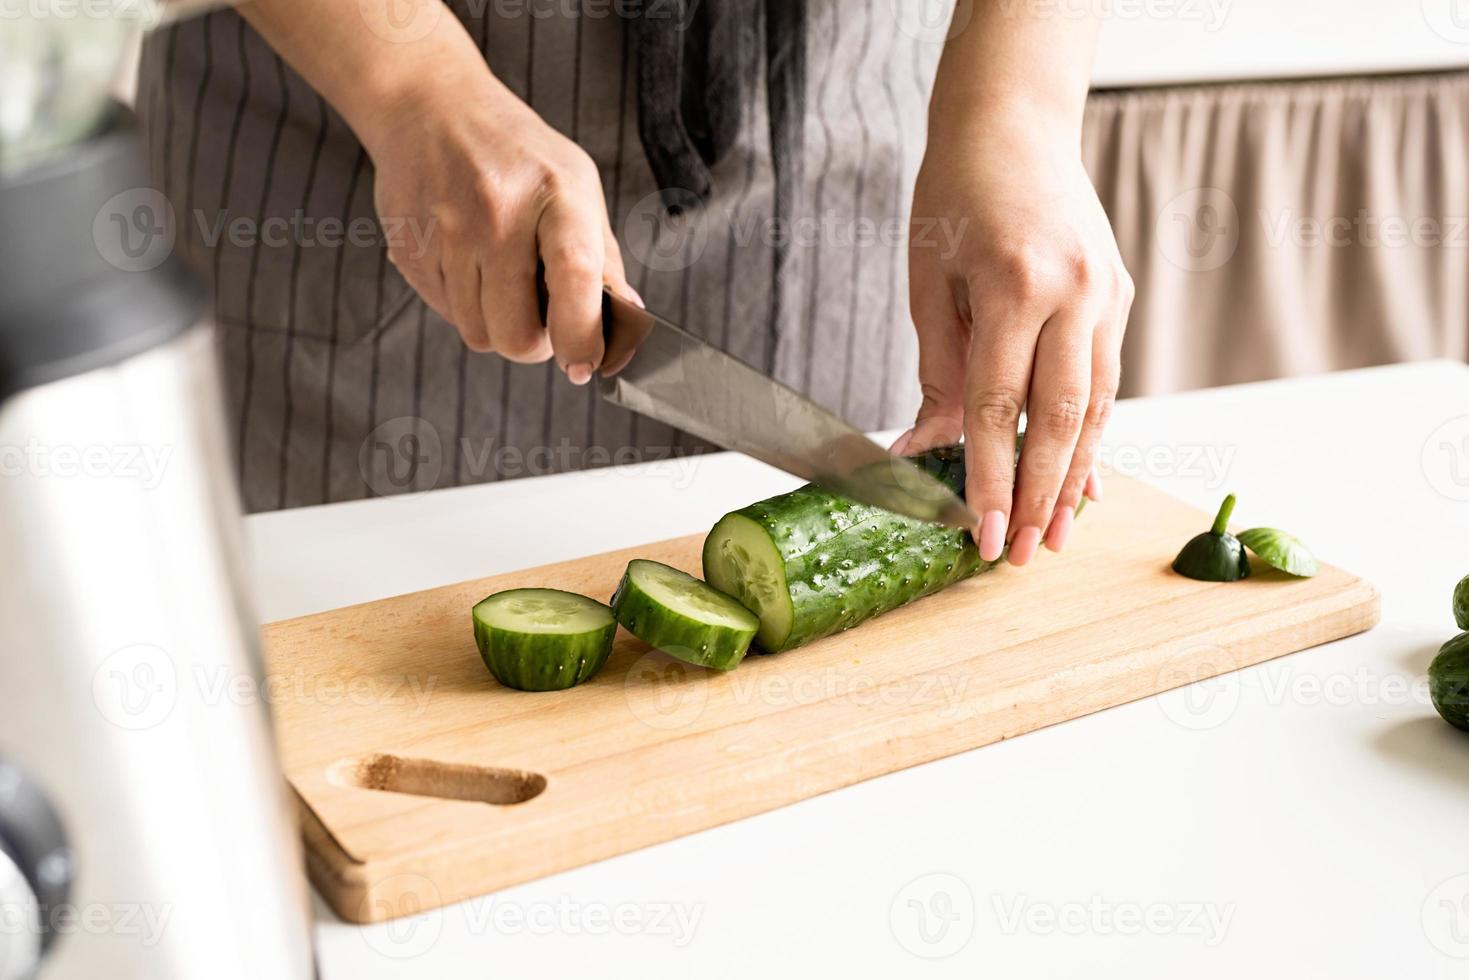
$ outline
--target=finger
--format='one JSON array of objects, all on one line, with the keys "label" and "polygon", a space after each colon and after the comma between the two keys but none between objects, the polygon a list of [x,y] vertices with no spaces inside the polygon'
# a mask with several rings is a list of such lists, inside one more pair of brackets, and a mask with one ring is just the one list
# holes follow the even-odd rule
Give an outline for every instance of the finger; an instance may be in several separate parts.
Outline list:
[{"label": "finger", "polygon": [[1089,401],[1093,331],[1095,310],[1073,306],[1054,315],[1044,326],[1036,343],[1035,360],[1027,406],[1027,430],[1017,471],[1010,561],[1016,565],[1025,565],[1033,556],[1043,534],[1050,526],[1059,494],[1077,445]]},{"label": "finger", "polygon": [[594,211],[570,198],[555,198],[542,215],[537,234],[539,252],[545,267],[546,288],[549,298],[546,323],[557,362],[575,384],[585,384],[602,362],[605,352],[602,331],[602,291],[605,260],[605,245],[599,221]]},{"label": "finger", "polygon": [[1055,516],[1045,538],[1046,547],[1057,552],[1064,547],[1070,528],[1070,522],[1083,495],[1092,496],[1090,489],[1100,493],[1100,482],[1095,470],[1096,459],[1115,398],[1120,375],[1120,366],[1117,348],[1121,342],[1109,324],[1101,324],[1094,333],[1088,405],[1071,464],[1058,499]]},{"label": "finger", "polygon": [[974,310],[976,328],[970,345],[964,419],[966,474],[966,501],[981,518],[979,553],[985,561],[997,561],[1004,549],[1011,520],[1016,455],[1015,450],[1020,413],[1029,386],[1037,336],[1046,316],[1030,304],[1015,300],[1009,292],[991,289],[976,295]]},{"label": "finger", "polygon": [[910,262],[910,304],[918,340],[918,372],[922,393],[922,403],[902,449],[893,451],[911,454],[923,452],[933,447],[958,443],[963,433],[965,366],[970,334],[968,325],[959,311],[951,284],[937,264],[920,260]]},{"label": "finger", "polygon": [[[624,368],[631,360],[637,348],[651,331],[651,321],[644,322],[634,328],[620,320],[610,339],[603,337],[606,344],[600,370],[603,377],[612,377]],[[604,225],[604,236],[606,260],[605,281],[613,293],[627,300],[640,309],[646,310],[646,305],[641,296],[627,279],[619,245],[609,226]]]},{"label": "finger", "polygon": [[444,272],[445,287],[450,315],[446,319],[455,326],[465,344],[473,351],[484,352],[490,350],[490,340],[482,309],[482,288],[480,264],[474,253],[464,251],[464,258],[456,261]]},{"label": "finger", "polygon": [[1093,501],[1100,502],[1102,499],[1102,487],[1100,477],[1095,467],[1090,473],[1087,479],[1084,490],[1084,496]]},{"label": "finger", "polygon": [[481,266],[482,297],[481,305],[492,350],[509,360],[518,363],[542,363],[551,356],[551,343],[540,319],[536,288],[536,259],[533,240],[528,235],[516,245],[501,249]]}]

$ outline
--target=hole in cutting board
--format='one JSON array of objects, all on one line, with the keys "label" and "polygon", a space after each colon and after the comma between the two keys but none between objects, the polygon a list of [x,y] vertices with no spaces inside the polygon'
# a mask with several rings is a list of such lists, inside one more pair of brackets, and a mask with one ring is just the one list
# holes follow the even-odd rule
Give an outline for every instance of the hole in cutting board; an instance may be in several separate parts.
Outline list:
[{"label": "hole in cutting board", "polygon": [[526,802],[538,796],[546,787],[547,779],[538,773],[406,758],[388,754],[372,755],[338,761],[328,768],[327,779],[338,786],[498,805],[512,805]]}]

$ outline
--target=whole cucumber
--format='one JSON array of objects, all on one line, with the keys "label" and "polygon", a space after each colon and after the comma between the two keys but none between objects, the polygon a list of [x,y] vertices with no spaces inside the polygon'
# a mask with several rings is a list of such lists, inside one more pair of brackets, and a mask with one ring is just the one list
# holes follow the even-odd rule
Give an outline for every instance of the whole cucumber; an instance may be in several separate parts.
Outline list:
[{"label": "whole cucumber", "polygon": [[[724,516],[712,529],[703,547],[703,571],[706,582],[737,599],[760,618],[757,644],[768,653],[780,652],[846,629],[994,566],[981,560],[970,532],[920,521],[849,500],[816,485],[807,485],[787,494],[761,501]],[[963,447],[945,447],[914,457],[915,461],[962,496],[965,480]]]},{"label": "whole cucumber", "polygon": [[1431,700],[1436,709],[1445,720],[1456,727],[1469,731],[1469,632],[1463,632],[1443,644],[1428,669],[1428,677]]}]

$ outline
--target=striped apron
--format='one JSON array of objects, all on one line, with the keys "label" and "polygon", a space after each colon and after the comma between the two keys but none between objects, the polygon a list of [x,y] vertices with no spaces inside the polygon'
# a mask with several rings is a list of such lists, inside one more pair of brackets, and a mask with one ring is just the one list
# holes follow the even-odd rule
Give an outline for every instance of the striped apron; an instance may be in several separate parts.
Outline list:
[{"label": "striped apron", "polygon": [[[138,101],[157,185],[175,209],[176,248],[212,287],[232,438],[246,508],[260,511],[683,455],[708,448],[692,437],[600,401],[592,387],[573,387],[552,364],[520,365],[465,349],[454,330],[425,306],[389,263],[373,210],[373,164],[341,118],[232,11],[218,11],[152,35],[142,55]],[[916,354],[906,294],[906,215],[924,140],[928,94],[943,39],[934,10],[921,22],[903,0],[810,0],[805,175],[794,214],[775,220],[763,78],[751,79],[742,138],[714,170],[714,194],[704,208],[675,219],[662,214],[638,136],[629,34],[614,5],[586,0],[457,0],[449,7],[478,41],[492,71],[553,126],[583,147],[597,164],[630,278],[650,307],[867,429],[906,426],[917,407]],[[760,23],[741,30],[741,42],[765,50]],[[778,236],[790,237],[783,266],[774,268]]]}]

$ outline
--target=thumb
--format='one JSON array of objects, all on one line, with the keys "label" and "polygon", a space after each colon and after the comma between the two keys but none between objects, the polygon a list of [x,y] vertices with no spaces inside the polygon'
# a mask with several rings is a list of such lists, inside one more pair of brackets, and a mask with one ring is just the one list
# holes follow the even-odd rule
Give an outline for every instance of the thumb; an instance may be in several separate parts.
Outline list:
[{"label": "thumb", "polygon": [[910,303],[918,338],[919,357],[918,372],[923,397],[914,425],[894,446],[893,452],[916,454],[938,446],[958,444],[963,433],[965,376],[970,332],[956,305],[951,286],[935,262],[910,262]]}]

